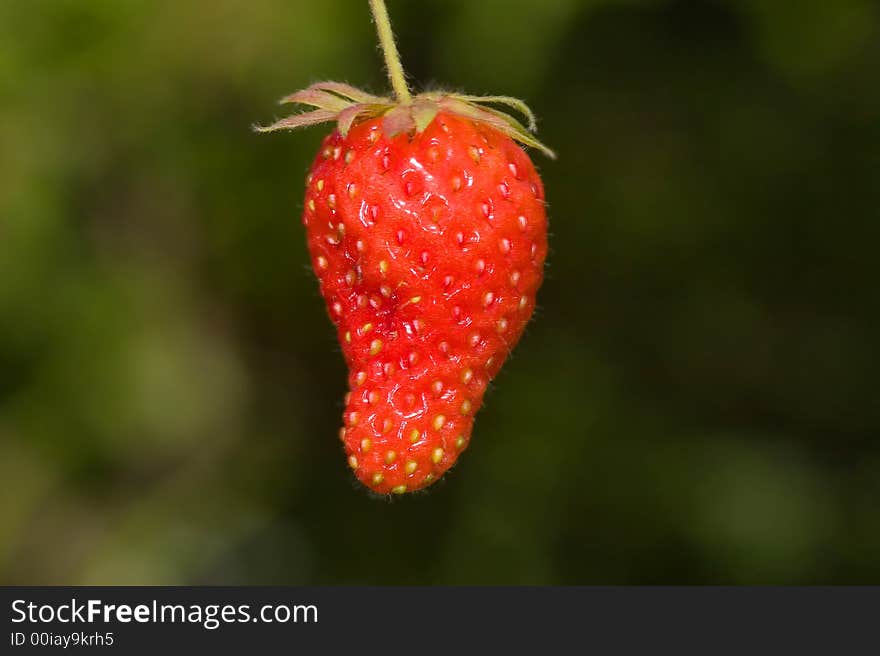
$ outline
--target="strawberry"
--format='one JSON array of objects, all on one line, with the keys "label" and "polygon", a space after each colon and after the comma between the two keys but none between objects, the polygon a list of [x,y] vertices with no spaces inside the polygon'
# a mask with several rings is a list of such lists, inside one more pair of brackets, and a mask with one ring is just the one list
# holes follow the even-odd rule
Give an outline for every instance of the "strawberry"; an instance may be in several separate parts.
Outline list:
[{"label": "strawberry", "polygon": [[543,185],[529,157],[516,141],[535,146],[552,156],[517,120],[495,108],[502,104],[522,112],[534,128],[534,117],[521,101],[503,96],[476,97],[435,91],[411,97],[404,81],[383,1],[371,0],[397,99],[378,97],[340,83],[323,81],[282,100],[310,105],[317,109],[291,116],[261,130],[289,129],[334,120],[337,128],[325,139],[307,177],[303,217],[312,263],[350,371],[341,436],[349,464],[359,480],[374,492],[399,494],[420,489],[441,478],[469,444],[474,418],[489,383],[519,339],[533,311],[548,245]]}]

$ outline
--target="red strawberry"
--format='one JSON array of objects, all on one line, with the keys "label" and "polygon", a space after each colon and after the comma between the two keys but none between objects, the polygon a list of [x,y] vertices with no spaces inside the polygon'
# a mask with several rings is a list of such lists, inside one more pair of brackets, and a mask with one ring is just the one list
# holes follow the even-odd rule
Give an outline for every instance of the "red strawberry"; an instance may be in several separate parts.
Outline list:
[{"label": "red strawberry", "polygon": [[402,493],[426,487],[450,468],[470,440],[474,415],[480,407],[486,387],[516,344],[533,311],[547,249],[543,186],[531,161],[513,139],[544,149],[516,120],[485,104],[505,104],[520,110],[533,122],[530,112],[516,99],[429,93],[411,98],[401,77],[394,77],[396,52],[382,28],[384,5],[372,0],[399,101],[376,97],[339,83],[319,83],[284,100],[313,105],[319,109],[282,120],[265,130],[292,128],[336,119],[338,128],[326,138],[308,176],[303,218],[314,268],[350,372],[342,437],[349,463],[359,480],[378,493]]}]

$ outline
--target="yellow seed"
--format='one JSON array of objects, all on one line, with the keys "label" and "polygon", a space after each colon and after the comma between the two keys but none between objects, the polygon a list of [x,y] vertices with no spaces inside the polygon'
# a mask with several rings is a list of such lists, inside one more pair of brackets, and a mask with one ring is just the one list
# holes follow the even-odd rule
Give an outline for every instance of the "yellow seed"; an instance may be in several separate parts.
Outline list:
[{"label": "yellow seed", "polygon": [[444,455],[443,449],[438,447],[433,450],[431,456],[432,462],[437,465],[442,459]]},{"label": "yellow seed", "polygon": [[349,187],[348,189],[348,193],[350,197],[350,198],[354,198],[357,194],[358,189],[356,185],[352,183]]},{"label": "yellow seed", "polygon": [[456,448],[460,450],[461,449],[463,448],[465,444],[465,440],[464,436],[461,436],[461,435],[457,437],[455,444]]},{"label": "yellow seed", "polygon": [[344,441],[346,432],[346,428],[342,427],[339,431],[339,437],[341,441]]},{"label": "yellow seed", "polygon": [[395,451],[391,450],[390,450],[385,454],[385,459],[386,463],[391,464],[396,459],[397,455]]},{"label": "yellow seed", "polygon": [[472,405],[470,401],[466,399],[462,403],[460,408],[461,414],[465,415],[469,414],[472,408]]},{"label": "yellow seed", "polygon": [[399,485],[392,488],[392,493],[397,494],[404,494],[407,490],[407,489],[406,485]]},{"label": "yellow seed", "polygon": [[319,269],[326,269],[328,265],[328,262],[326,258],[322,256],[318,256],[316,260],[316,263]]},{"label": "yellow seed", "polygon": [[308,202],[308,207],[310,211],[315,211],[316,208],[315,203],[313,199],[310,199]]},{"label": "yellow seed", "polygon": [[393,427],[393,423],[391,419],[385,419],[383,423],[382,432],[385,433],[389,432],[392,428]]},{"label": "yellow seed", "polygon": [[421,296],[415,296],[410,299],[410,303],[414,304],[418,304],[422,299],[421,300]]},{"label": "yellow seed", "polygon": [[405,470],[408,475],[414,473],[418,465],[416,461],[410,460],[405,463]]},{"label": "yellow seed", "polygon": [[317,187],[318,191],[322,191],[324,187],[324,181],[323,179],[319,179],[317,182]]},{"label": "yellow seed", "polygon": [[357,373],[356,378],[356,383],[358,386],[363,385],[364,382],[366,382],[367,376],[365,372],[361,371]]},{"label": "yellow seed", "polygon": [[366,453],[370,451],[372,444],[371,440],[368,438],[364,438],[361,442],[361,452]]},{"label": "yellow seed", "polygon": [[382,274],[384,274],[388,272],[389,266],[388,262],[382,259],[379,263],[379,269]]},{"label": "yellow seed", "polygon": [[335,208],[336,206],[336,198],[335,194],[329,194],[328,199],[328,204],[330,208]]},{"label": "yellow seed", "polygon": [[429,473],[425,476],[424,480],[425,484],[427,484],[431,483],[434,479],[434,475]]},{"label": "yellow seed", "polygon": [[479,163],[480,159],[480,154],[477,148],[473,146],[471,146],[468,151],[471,158],[475,163]]},{"label": "yellow seed", "polygon": [[348,150],[345,156],[345,160],[346,164],[350,164],[353,161],[354,157],[354,151],[352,150]]},{"label": "yellow seed", "polygon": [[415,442],[419,440],[420,438],[420,433],[418,429],[413,429],[410,434],[410,440],[411,442]]},{"label": "yellow seed", "polygon": [[375,485],[380,485],[384,480],[384,476],[381,472],[377,472],[373,474],[372,479],[372,484]]},{"label": "yellow seed", "polygon": [[348,459],[349,466],[353,469],[357,469],[358,465],[358,461],[356,456],[355,455],[351,455]]},{"label": "yellow seed", "polygon": [[362,332],[365,334],[369,332],[373,329],[373,324],[368,322],[362,326]]},{"label": "yellow seed", "polygon": [[506,319],[503,318],[498,321],[496,326],[497,332],[502,333],[506,331],[508,327],[508,323]]},{"label": "yellow seed", "polygon": [[357,426],[357,425],[359,421],[359,416],[357,412],[351,412],[349,415],[349,422],[351,426]]},{"label": "yellow seed", "polygon": [[473,371],[468,368],[463,371],[461,375],[461,379],[462,383],[467,384],[470,382],[473,376]]},{"label": "yellow seed", "polygon": [[350,331],[346,331],[345,335],[344,337],[346,342],[349,343],[351,342],[351,335]]},{"label": "yellow seed", "polygon": [[435,417],[432,424],[435,430],[440,430],[444,426],[446,419],[444,415],[440,414]]},{"label": "yellow seed", "polygon": [[383,346],[382,342],[378,339],[374,339],[370,345],[370,355],[377,355],[381,351]]}]

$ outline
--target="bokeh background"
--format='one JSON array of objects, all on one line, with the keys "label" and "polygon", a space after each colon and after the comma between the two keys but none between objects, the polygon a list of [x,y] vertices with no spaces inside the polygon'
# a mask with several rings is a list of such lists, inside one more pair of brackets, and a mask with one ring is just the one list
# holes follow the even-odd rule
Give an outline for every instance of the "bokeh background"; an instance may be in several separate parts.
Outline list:
[{"label": "bokeh background", "polygon": [[391,501],[368,497],[349,475],[337,437],[346,380],[342,358],[310,270],[299,216],[304,175],[325,129],[257,137],[249,126],[281,116],[276,98],[319,79],[340,79],[381,92],[385,83],[366,0],[7,0],[0,3],[0,582],[25,584],[880,583],[880,457],[878,240],[880,228],[880,8],[870,0],[676,2],[667,0],[388,0],[406,66],[415,83],[522,96],[541,117],[541,137],[561,154],[556,163],[534,155],[545,179],[551,215],[551,254],[536,319],[487,397],[470,450],[451,473],[428,493]]}]

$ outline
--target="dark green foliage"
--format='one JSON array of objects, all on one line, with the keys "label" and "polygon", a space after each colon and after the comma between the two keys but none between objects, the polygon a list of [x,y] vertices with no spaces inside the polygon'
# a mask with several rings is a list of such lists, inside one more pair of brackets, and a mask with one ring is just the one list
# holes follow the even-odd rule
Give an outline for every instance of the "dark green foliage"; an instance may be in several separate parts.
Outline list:
[{"label": "dark green foliage", "polygon": [[804,3],[532,0],[389,2],[414,87],[433,81],[473,93],[509,94],[525,99],[540,118],[540,138],[560,154],[555,164],[536,154],[550,199],[551,257],[536,319],[487,398],[467,458],[430,493],[388,503],[369,498],[351,481],[337,437],[346,374],[308,264],[300,218],[303,177],[324,129],[261,138],[249,128],[281,115],[273,100],[320,79],[340,79],[384,93],[385,82],[366,2],[335,0],[176,1],[40,0],[0,5],[0,583],[439,583],[880,582],[880,408],[877,391],[880,304],[876,268],[880,228],[880,16],[870,0]]}]

